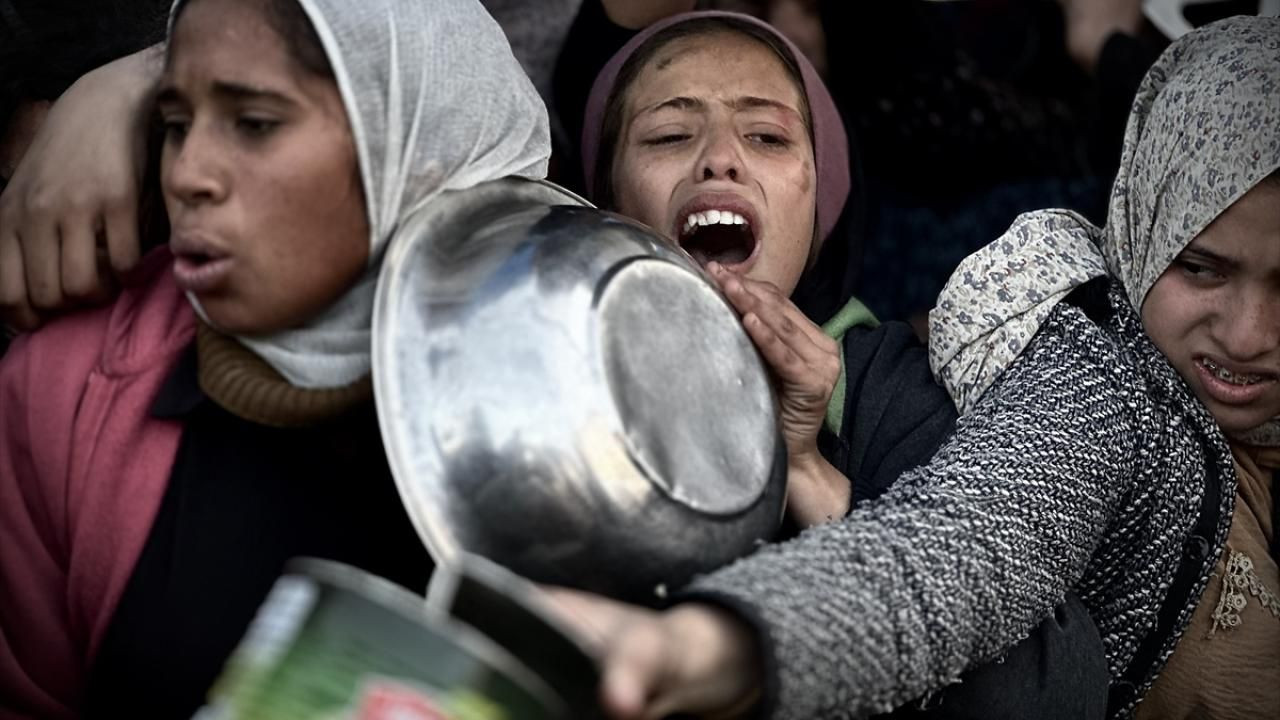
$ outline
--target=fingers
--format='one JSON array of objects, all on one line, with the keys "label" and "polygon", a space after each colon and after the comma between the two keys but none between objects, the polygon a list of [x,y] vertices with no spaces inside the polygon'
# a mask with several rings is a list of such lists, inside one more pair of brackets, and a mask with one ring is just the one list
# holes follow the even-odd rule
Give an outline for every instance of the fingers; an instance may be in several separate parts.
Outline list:
[{"label": "fingers", "polygon": [[60,285],[62,294],[70,301],[84,301],[92,298],[99,289],[99,283],[95,245],[95,235],[87,217],[80,215],[68,217],[66,222],[60,226],[60,245],[61,254]]},{"label": "fingers", "polygon": [[29,327],[36,311],[59,311],[75,304],[99,302],[109,298],[115,287],[114,279],[100,261],[96,238],[94,213],[77,210],[68,211],[61,223],[55,223],[49,213],[36,206],[24,228],[9,233],[4,240],[6,246],[0,304],[4,306],[6,315],[13,314],[15,324]]},{"label": "fingers", "polygon": [[661,613],[582,592],[560,588],[543,588],[552,610],[581,637],[593,645],[602,667],[600,702],[608,717],[618,720],[659,720],[675,713],[707,713],[739,706],[758,683],[759,654],[749,630],[740,621],[727,617],[727,613],[700,606],[684,605]]},{"label": "fingers", "polygon": [[[114,275],[110,271],[114,261],[107,258],[107,250],[97,247],[94,225],[90,215],[75,213],[59,226],[50,225],[47,214],[35,214],[22,234],[6,226],[0,241],[0,319],[21,330],[32,330],[40,324],[39,313],[64,309],[74,304],[102,302],[112,296],[117,287]],[[124,260],[137,264],[136,248],[133,257]]]},{"label": "fingers", "polygon": [[548,608],[573,630],[577,639],[583,642],[597,655],[603,654],[622,619],[624,611],[613,601],[576,590],[551,586],[540,586],[542,596],[547,602]]},{"label": "fingers", "polygon": [[779,395],[779,413],[790,466],[818,453],[817,438],[823,425],[831,397],[843,371],[839,346],[835,340],[827,336],[773,285],[744,277],[710,262],[708,270],[724,290],[726,296],[742,316],[743,326],[776,378]]},{"label": "fingers", "polygon": [[759,658],[754,639],[742,623],[722,611],[688,605],[681,605],[664,612],[632,616],[616,635],[605,661],[601,700],[608,715],[616,720],[660,720],[677,714],[728,717],[730,711],[747,709],[755,700],[753,688],[759,685]]},{"label": "fingers", "polygon": [[756,700],[754,689],[760,685],[762,664],[754,634],[744,622],[721,609],[697,604],[680,604],[659,615],[656,631],[649,634],[659,644],[642,658],[651,664],[639,667],[636,676],[644,680],[651,693],[647,718],[659,719],[681,712],[695,714],[700,717],[720,717],[737,716],[736,711],[745,710]]},{"label": "fingers", "polygon": [[551,609],[573,630],[579,639],[586,642],[601,661],[602,669],[600,700],[608,716],[616,720],[636,720],[662,717],[654,714],[650,703],[661,674],[662,638],[656,613],[579,591],[545,586],[542,589]]},{"label": "fingers", "polygon": [[708,268],[720,284],[730,301],[743,316],[744,327],[768,363],[785,382],[829,388],[840,373],[839,345],[800,312],[794,304],[772,285],[742,277],[713,263]]},{"label": "fingers", "polygon": [[111,267],[117,276],[127,273],[136,266],[140,257],[140,240],[138,236],[138,200],[133,192],[125,192],[118,196],[107,200],[103,213],[103,221]]},{"label": "fingers", "polygon": [[810,320],[775,286],[770,283],[756,280],[740,275],[713,262],[708,265],[709,270],[740,314],[757,313],[781,335],[801,334],[824,353],[839,352],[834,340],[825,335],[819,327]]},{"label": "fingers", "polygon": [[630,623],[621,631],[615,644],[607,656],[601,688],[601,701],[608,715],[618,720],[649,719],[657,720],[679,709],[671,707],[670,698],[655,697],[664,671],[663,635],[651,624],[657,624],[657,619]]},{"label": "fingers", "polygon": [[0,226],[0,321],[20,330],[32,330],[39,326],[39,318],[29,301],[21,249],[17,235],[10,230],[6,223]]},{"label": "fingers", "polygon": [[[103,300],[113,292],[113,279],[101,270],[108,265],[121,273],[136,265],[139,255],[136,207],[145,139],[139,118],[144,117],[148,95],[160,70],[157,51],[148,50],[113,62],[80,78],[53,104],[9,182],[0,205],[0,318],[27,328],[35,323],[37,314],[64,308],[73,302]],[[99,262],[97,246],[101,234],[108,263]]]},{"label": "fingers", "polygon": [[31,207],[29,221],[17,230],[27,290],[31,305],[40,310],[56,309],[64,304],[59,261],[59,240],[55,216],[41,204]]},{"label": "fingers", "polygon": [[772,327],[754,313],[749,313],[743,317],[743,326],[761,354],[772,369],[787,384],[803,383],[807,379],[805,357],[792,346],[797,339],[794,335],[783,337]]}]

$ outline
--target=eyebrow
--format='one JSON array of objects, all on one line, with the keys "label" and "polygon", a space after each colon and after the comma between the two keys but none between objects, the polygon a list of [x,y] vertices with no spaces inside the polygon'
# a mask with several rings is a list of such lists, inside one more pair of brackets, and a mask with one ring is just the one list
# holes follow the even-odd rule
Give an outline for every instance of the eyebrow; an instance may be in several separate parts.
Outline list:
[{"label": "eyebrow", "polygon": [[[237,101],[252,100],[268,100],[291,106],[298,104],[293,100],[284,94],[274,91],[241,84],[224,82],[214,82],[212,88],[214,96],[221,99]],[[156,103],[179,102],[184,99],[184,94],[174,85],[167,83],[159,91],[156,96]]]},{"label": "eyebrow", "polygon": [[[773,109],[792,115],[799,119],[803,117],[800,112],[786,104],[772,99],[754,96],[742,96],[731,100],[728,104],[731,108],[738,111],[754,109]],[[666,109],[697,111],[703,110],[706,106],[705,100],[684,96],[676,96],[641,110],[637,115],[651,114]]]},{"label": "eyebrow", "polygon": [[688,110],[701,110],[705,107],[705,103],[701,100],[685,96],[676,96],[648,107],[641,110],[637,115],[651,114],[665,109]]},{"label": "eyebrow", "polygon": [[1241,267],[1241,262],[1237,260],[1207,249],[1201,246],[1198,242],[1194,241],[1184,248],[1183,254],[1189,253],[1203,258],[1215,264],[1227,269],[1235,269]]},{"label": "eyebrow", "polygon": [[798,118],[801,117],[801,113],[787,104],[771,99],[752,96],[743,96],[732,101],[731,106],[736,110],[762,109],[773,109],[794,115]]}]

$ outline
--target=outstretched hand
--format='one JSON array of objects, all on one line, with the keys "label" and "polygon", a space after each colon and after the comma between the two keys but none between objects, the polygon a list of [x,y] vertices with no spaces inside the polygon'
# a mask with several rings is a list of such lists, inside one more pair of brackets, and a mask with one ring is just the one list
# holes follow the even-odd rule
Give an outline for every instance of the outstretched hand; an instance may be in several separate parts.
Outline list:
[{"label": "outstretched hand", "polygon": [[725,610],[695,603],[678,605],[663,612],[632,606],[588,593],[552,587],[546,590],[556,611],[589,645],[602,665],[600,700],[607,716],[615,720],[658,720],[677,713],[693,714],[706,718],[728,718],[740,716],[759,700],[762,664],[756,640],[747,626]]},{"label": "outstretched hand", "polygon": [[114,291],[114,275],[130,270],[139,259],[138,201],[145,159],[145,116],[148,98],[160,70],[160,51],[157,46],[112,62],[83,76],[55,103],[0,198],[0,321],[22,329],[35,329],[44,315],[80,303],[106,300]]},{"label": "outstretched hand", "polygon": [[819,455],[817,440],[833,392],[842,371],[839,345],[799,310],[792,301],[771,283],[750,279],[713,262],[706,267],[741,317],[744,327],[775,376],[779,392],[781,419],[788,455],[788,509],[803,527],[843,516],[849,505],[851,494],[849,481]]}]

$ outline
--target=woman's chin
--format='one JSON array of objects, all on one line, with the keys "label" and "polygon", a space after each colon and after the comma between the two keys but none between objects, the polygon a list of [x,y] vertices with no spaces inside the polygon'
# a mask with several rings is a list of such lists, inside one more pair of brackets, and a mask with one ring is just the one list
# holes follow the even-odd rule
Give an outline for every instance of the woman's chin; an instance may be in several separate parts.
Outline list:
[{"label": "woman's chin", "polygon": [[1280,415],[1280,408],[1273,403],[1268,406],[1231,407],[1210,400],[1206,404],[1216,422],[1226,435],[1230,437],[1238,437],[1246,434]]},{"label": "woman's chin", "polygon": [[751,280],[770,283],[786,296],[790,296],[795,290],[803,273],[804,268],[800,266],[794,267],[785,266],[781,267],[770,258],[762,258],[758,260],[754,256],[745,271],[737,270]]},{"label": "woman's chin", "polygon": [[249,337],[269,335],[289,327],[289,324],[260,309],[225,299],[208,299],[197,296],[204,318],[215,329],[224,334]]}]

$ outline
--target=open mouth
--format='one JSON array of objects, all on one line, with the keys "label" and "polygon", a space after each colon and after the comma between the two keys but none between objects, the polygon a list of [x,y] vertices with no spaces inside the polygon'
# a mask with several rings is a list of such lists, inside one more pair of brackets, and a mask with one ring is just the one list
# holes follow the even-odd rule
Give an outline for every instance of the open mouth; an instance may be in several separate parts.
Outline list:
[{"label": "open mouth", "polygon": [[210,244],[181,235],[174,235],[170,247],[174,257],[173,268],[175,278],[180,288],[187,292],[204,293],[214,291],[226,282],[232,265],[231,257],[224,254]]},{"label": "open mouth", "polygon": [[713,261],[728,267],[740,265],[752,257],[757,245],[754,229],[746,216],[734,211],[711,209],[688,214],[681,225],[678,240],[679,245],[703,267]]},{"label": "open mouth", "polygon": [[200,252],[182,252],[175,253],[175,257],[182,259],[184,263],[194,268],[198,268],[216,260],[217,258],[211,254]]}]

